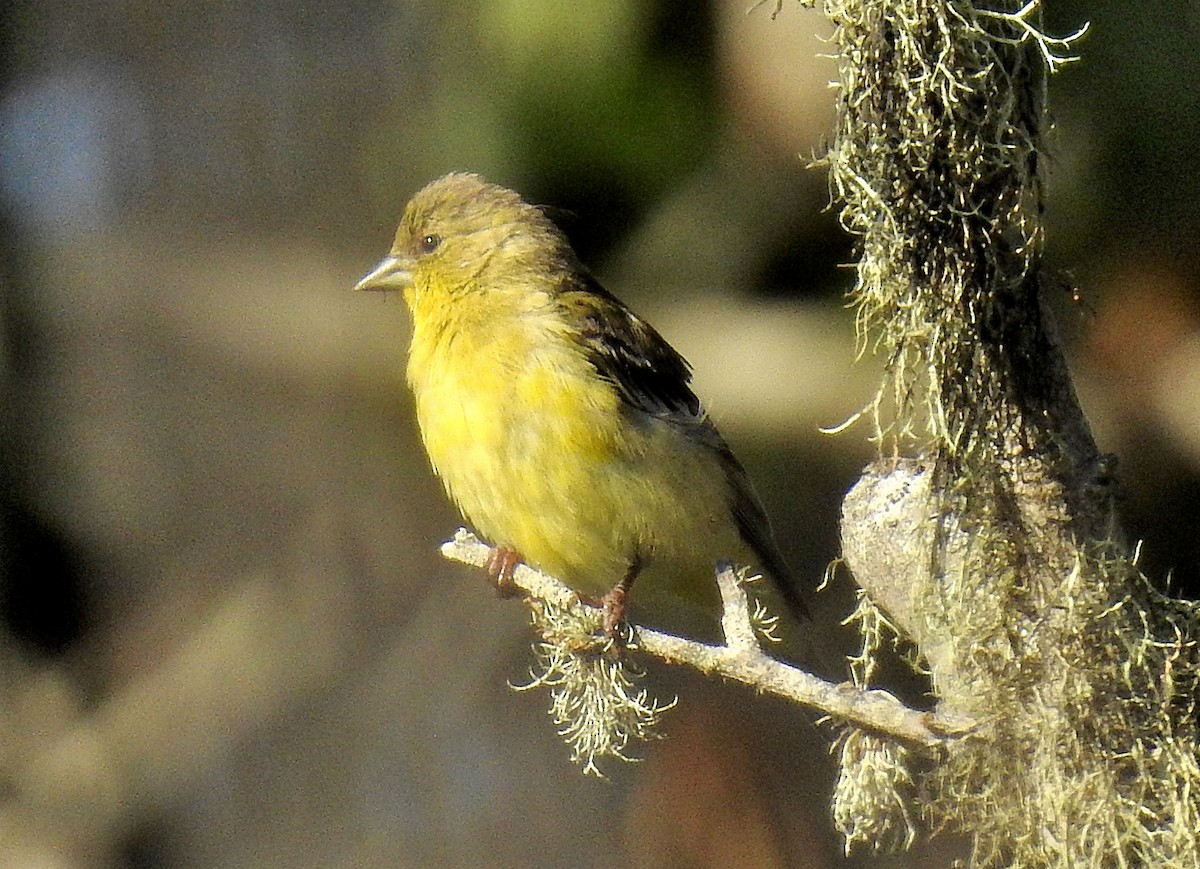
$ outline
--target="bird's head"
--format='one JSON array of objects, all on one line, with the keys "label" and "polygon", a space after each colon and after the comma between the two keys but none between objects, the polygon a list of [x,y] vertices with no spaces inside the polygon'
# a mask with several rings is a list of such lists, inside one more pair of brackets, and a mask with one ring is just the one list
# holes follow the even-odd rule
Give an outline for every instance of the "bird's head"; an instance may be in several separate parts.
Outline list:
[{"label": "bird's head", "polygon": [[401,290],[415,312],[422,301],[442,303],[481,293],[495,298],[543,287],[548,277],[569,268],[574,259],[565,238],[540,209],[523,201],[517,193],[484,180],[479,175],[453,172],[433,182],[415,194],[406,207],[389,254],[355,286],[360,290]]}]

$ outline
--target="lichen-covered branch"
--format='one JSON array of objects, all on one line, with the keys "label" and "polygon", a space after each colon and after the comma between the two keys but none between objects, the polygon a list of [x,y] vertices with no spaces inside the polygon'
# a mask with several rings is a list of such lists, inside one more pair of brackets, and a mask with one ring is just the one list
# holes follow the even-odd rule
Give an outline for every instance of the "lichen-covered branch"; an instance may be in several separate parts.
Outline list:
[{"label": "lichen-covered branch", "polygon": [[[640,653],[745,684],[757,692],[776,695],[904,743],[929,748],[941,747],[975,730],[975,722],[965,718],[910,709],[885,692],[832,683],[766,655],[760,644],[746,591],[736,572],[727,566],[716,571],[723,602],[722,624],[727,643],[721,645],[706,644],[643,627],[632,627],[627,646]],[[569,704],[571,715],[554,713],[572,745],[585,747],[575,758],[595,772],[594,761],[606,755],[620,756],[630,738],[651,736],[653,721],[665,708],[633,688],[631,672],[625,667],[620,674],[589,671],[590,663],[556,661],[531,683],[593,696],[606,680],[616,685],[603,693],[616,698],[590,716],[576,704]],[[512,580],[528,597],[539,631],[552,633],[549,652],[544,647],[540,655],[564,656],[573,648],[585,662],[615,661],[618,657],[598,639],[599,611],[582,603],[576,594],[556,579],[519,564]],[[490,548],[463,528],[441,548],[445,557],[481,568],[486,562]],[[608,738],[580,734],[580,720],[596,717],[596,727],[604,729],[617,719],[621,734]],[[573,666],[576,684],[567,684]],[[624,713],[613,707],[628,706]],[[574,630],[573,639],[564,635]]]},{"label": "lichen-covered branch", "polygon": [[[843,221],[861,247],[854,292],[861,340],[885,359],[887,375],[869,412],[882,453],[844,501],[842,531],[844,556],[864,594],[862,625],[889,624],[917,647],[940,711],[987,723],[981,738],[956,741],[939,764],[913,764],[886,740],[845,738],[836,817],[848,841],[879,847],[911,842],[916,818],[967,834],[972,866],[1195,866],[1200,858],[1200,777],[1194,697],[1200,684],[1197,607],[1159,595],[1144,578],[1119,535],[1113,511],[1113,458],[1098,454],[1041,299],[1042,185],[1047,73],[1065,64],[1073,37],[1052,39],[1040,28],[1040,0],[825,0],[840,60],[839,127],[826,162]],[[879,643],[867,635],[857,675],[866,688]]]}]

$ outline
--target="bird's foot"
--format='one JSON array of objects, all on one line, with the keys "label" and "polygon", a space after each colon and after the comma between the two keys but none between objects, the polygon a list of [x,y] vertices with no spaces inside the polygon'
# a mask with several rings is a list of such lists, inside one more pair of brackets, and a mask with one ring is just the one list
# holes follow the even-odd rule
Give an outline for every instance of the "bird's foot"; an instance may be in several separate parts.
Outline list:
[{"label": "bird's foot", "polygon": [[628,590],[625,584],[619,584],[600,597],[595,597],[581,593],[577,594],[581,602],[587,606],[600,610],[601,622],[600,631],[597,637],[603,641],[605,649],[620,653],[627,638],[625,616],[627,605],[626,601]]},{"label": "bird's foot", "polygon": [[599,604],[602,611],[602,630],[605,637],[610,640],[618,640],[624,632],[628,596],[634,581],[642,569],[643,561],[638,555],[630,560],[624,576],[600,599]]},{"label": "bird's foot", "polygon": [[613,587],[600,599],[599,604],[602,611],[602,629],[605,636],[610,639],[616,639],[621,633],[627,607],[628,584],[622,582]]},{"label": "bird's foot", "polygon": [[492,549],[489,554],[484,566],[488,576],[494,583],[498,594],[502,597],[511,597],[516,595],[519,591],[512,578],[515,568],[522,560],[520,553],[511,547],[501,545]]}]

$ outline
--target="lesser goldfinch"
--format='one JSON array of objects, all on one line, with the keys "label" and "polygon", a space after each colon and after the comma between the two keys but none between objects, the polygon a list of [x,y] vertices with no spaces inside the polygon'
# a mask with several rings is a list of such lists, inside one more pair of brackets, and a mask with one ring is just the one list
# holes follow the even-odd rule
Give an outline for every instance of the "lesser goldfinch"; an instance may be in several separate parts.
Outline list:
[{"label": "lesser goldfinch", "polygon": [[518,558],[604,604],[606,629],[612,631],[625,612],[626,596],[637,581],[633,601],[670,596],[719,613],[714,563],[728,561],[765,570],[791,612],[806,615],[805,604],[777,546],[767,516],[745,472],[691,390],[689,365],[653,328],[602,287],[581,264],[565,236],[538,207],[474,174],[451,173],[427,185],[408,202],[389,254],[356,285],[359,290],[401,290],[414,322],[407,372],[424,443],[434,469],[466,519],[499,549],[489,568],[501,580]]}]

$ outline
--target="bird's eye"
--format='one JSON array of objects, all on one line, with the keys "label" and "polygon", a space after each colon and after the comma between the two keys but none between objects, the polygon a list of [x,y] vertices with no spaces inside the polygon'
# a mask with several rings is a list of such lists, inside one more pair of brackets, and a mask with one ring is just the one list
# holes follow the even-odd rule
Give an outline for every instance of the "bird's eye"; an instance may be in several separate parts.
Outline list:
[{"label": "bird's eye", "polygon": [[435,234],[429,234],[421,238],[419,244],[420,252],[424,254],[432,253],[440,244],[442,240],[441,237]]}]

